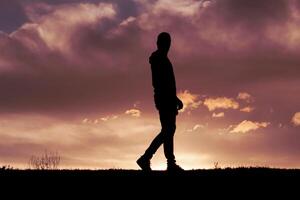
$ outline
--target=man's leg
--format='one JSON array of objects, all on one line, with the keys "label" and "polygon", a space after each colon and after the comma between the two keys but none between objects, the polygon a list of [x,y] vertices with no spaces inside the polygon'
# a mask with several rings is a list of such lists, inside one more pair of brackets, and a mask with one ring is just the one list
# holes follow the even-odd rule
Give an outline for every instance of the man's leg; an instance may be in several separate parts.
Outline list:
[{"label": "man's leg", "polygon": [[164,143],[164,153],[168,163],[168,171],[184,171],[181,167],[176,164],[176,162],[174,154],[174,136],[176,128],[176,118],[177,112],[171,112],[167,111],[164,112],[160,111],[159,114],[160,114],[160,118],[162,129],[161,131],[152,142],[150,146],[148,148],[145,153],[137,162],[142,169],[147,171],[151,170],[150,165],[150,160],[162,143],[163,145]]},{"label": "man's leg", "polygon": [[165,139],[165,134],[161,131],[154,139],[151,143],[150,145],[142,156],[137,160],[137,164],[145,171],[151,171],[150,162],[151,159],[156,152],[158,148],[162,145]]},{"label": "man's leg", "polygon": [[164,152],[167,159],[168,164],[167,171],[170,172],[182,172],[184,171],[180,166],[176,164],[176,162],[174,154],[174,136],[176,128],[176,117],[177,113],[175,112],[170,112],[166,113],[161,113],[161,120],[163,132],[165,137],[164,142]]},{"label": "man's leg", "polygon": [[153,140],[150,145],[145,152],[146,153],[142,156],[146,159],[149,159],[150,160],[156,152],[161,145],[163,144],[164,140],[164,135],[165,135],[162,130]]},{"label": "man's leg", "polygon": [[[160,133],[154,138],[150,145],[147,149],[142,157],[147,160],[150,160],[156,152],[160,146],[164,143],[165,137],[165,133],[163,132],[163,128],[162,128]],[[160,120],[161,118],[161,112],[159,112]]]},{"label": "man's leg", "polygon": [[162,127],[161,131],[155,138],[151,143],[147,150],[145,152],[144,157],[148,159],[151,159],[160,146],[164,143],[164,149],[165,157],[167,158],[168,162],[175,162],[174,150],[174,146],[173,141],[176,128],[176,113],[174,112],[175,113],[168,111],[159,111],[161,126]]},{"label": "man's leg", "polygon": [[162,128],[162,132],[164,137],[164,153],[167,160],[168,164],[173,164],[176,162],[174,154],[174,136],[176,128],[176,117],[177,113],[175,112],[160,112],[160,119]]}]

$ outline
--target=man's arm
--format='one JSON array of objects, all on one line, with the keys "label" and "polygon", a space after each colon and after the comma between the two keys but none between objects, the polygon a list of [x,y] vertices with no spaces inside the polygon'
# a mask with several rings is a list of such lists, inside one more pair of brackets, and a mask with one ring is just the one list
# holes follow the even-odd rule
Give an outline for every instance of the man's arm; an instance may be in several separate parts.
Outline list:
[{"label": "man's arm", "polygon": [[159,64],[157,60],[157,57],[153,52],[149,59],[149,62],[151,66],[152,78],[152,83],[154,90],[156,90],[157,91],[159,87],[159,70],[158,72],[159,67],[158,64]]},{"label": "man's arm", "polygon": [[183,108],[183,102],[176,96],[177,105],[177,109],[180,110]]}]

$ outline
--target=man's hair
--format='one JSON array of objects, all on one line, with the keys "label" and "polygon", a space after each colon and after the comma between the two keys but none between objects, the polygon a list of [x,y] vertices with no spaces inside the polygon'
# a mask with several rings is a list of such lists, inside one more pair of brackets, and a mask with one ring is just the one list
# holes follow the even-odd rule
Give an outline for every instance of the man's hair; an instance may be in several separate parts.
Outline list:
[{"label": "man's hair", "polygon": [[169,33],[165,32],[162,32],[158,35],[157,40],[158,41],[160,41],[171,40],[171,37]]}]

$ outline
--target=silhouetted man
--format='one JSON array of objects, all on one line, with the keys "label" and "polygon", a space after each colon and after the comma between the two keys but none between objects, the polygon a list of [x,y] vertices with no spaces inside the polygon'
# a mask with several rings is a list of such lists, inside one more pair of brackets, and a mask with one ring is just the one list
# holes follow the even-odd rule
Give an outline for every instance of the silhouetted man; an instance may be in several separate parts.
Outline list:
[{"label": "silhouetted man", "polygon": [[159,147],[163,144],[164,148],[164,153],[167,160],[167,171],[183,171],[183,169],[176,164],[174,153],[174,137],[176,126],[176,116],[179,110],[183,108],[183,104],[181,100],[176,96],[176,85],[175,78],[172,65],[170,61],[167,56],[169,50],[171,45],[171,38],[169,33],[163,32],[158,35],[157,42],[157,50],[150,55],[149,61],[151,65],[152,77],[152,82],[154,89],[154,95],[155,105],[159,112],[160,119],[161,125],[161,132],[157,135],[143,155],[137,160],[137,164],[142,168],[140,169],[147,171],[151,171],[150,162],[151,159]]}]

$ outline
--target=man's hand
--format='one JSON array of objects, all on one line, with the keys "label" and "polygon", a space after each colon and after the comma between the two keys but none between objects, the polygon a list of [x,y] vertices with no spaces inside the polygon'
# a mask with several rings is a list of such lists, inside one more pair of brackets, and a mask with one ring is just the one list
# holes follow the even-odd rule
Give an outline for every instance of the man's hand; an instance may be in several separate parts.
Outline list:
[{"label": "man's hand", "polygon": [[183,104],[181,100],[177,97],[177,109],[180,110],[183,108]]}]

